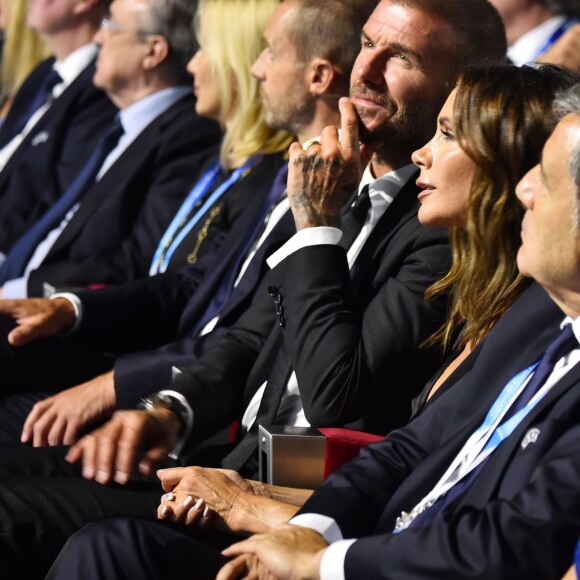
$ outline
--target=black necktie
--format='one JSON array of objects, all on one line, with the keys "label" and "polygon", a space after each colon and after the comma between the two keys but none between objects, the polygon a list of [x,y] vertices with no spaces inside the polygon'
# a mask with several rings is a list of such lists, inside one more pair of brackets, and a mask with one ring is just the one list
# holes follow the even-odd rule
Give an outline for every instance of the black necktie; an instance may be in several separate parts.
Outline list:
[{"label": "black necktie", "polygon": [[366,185],[352,204],[343,215],[341,228],[343,233],[339,245],[348,250],[359,234],[363,226],[371,204],[369,193],[369,186]]},{"label": "black necktie", "polygon": [[61,196],[34,225],[25,232],[13,245],[0,269],[0,284],[4,284],[7,280],[11,280],[22,276],[30,258],[38,244],[45,238],[47,234],[59,224],[74,205],[81,200],[84,194],[94,182],[97,174],[107,156],[118,142],[123,132],[119,118],[116,118],[113,125],[97,145],[93,153],[78,176]]},{"label": "black necktie", "polygon": [[23,130],[27,122],[38,109],[47,102],[48,98],[52,95],[52,91],[55,86],[63,81],[56,70],[52,69],[46,76],[26,111],[21,115],[13,125],[12,129],[6,133],[2,135],[2,139],[0,142],[0,147],[4,146]]}]

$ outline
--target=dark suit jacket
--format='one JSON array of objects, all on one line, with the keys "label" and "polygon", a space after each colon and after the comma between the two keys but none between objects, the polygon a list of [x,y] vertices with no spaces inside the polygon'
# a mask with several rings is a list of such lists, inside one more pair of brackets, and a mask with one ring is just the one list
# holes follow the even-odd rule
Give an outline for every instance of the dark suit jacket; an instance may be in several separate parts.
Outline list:
[{"label": "dark suit jacket", "polygon": [[[39,218],[70,184],[78,174],[91,154],[100,137],[103,126],[107,126],[118,110],[103,92],[93,85],[94,64],[92,62],[59,97],[26,137],[0,173],[0,251],[6,253],[18,237]],[[0,132],[10,132],[12,127],[27,110],[45,76],[51,70],[54,59],[49,59],[39,65],[28,77],[16,96]]]},{"label": "dark suit jacket", "polygon": [[83,324],[75,336],[76,340],[94,349],[120,353],[115,363],[115,383],[118,408],[133,407],[141,397],[165,387],[171,382],[171,366],[189,366],[203,351],[236,322],[239,317],[254,301],[257,289],[267,269],[265,259],[296,231],[290,211],[278,223],[264,241],[236,288],[230,295],[220,314],[219,322],[212,332],[202,337],[193,336],[192,332],[231,269],[236,267],[239,248],[248,230],[252,231],[262,211],[265,198],[283,159],[275,154],[267,157],[223,199],[222,216],[230,216],[212,236],[204,255],[197,264],[172,272],[112,288],[91,292],[78,292],[83,304]]},{"label": "dark suit jacket", "polygon": [[446,231],[421,227],[417,219],[417,191],[411,180],[381,219],[364,247],[350,276],[344,248],[326,245],[304,248],[288,257],[271,272],[267,283],[275,288],[274,297],[284,318],[283,328],[276,318],[276,306],[267,295],[245,314],[238,324],[196,364],[174,380],[172,387],[188,397],[195,414],[191,444],[201,440],[219,426],[240,416],[257,388],[267,379],[277,356],[288,356],[296,372],[307,419],[315,426],[355,424],[384,432],[409,418],[411,398],[438,364],[438,352],[420,350],[418,345],[442,323],[445,307],[442,303],[424,305],[423,291],[448,269],[450,260]]},{"label": "dark suit jacket", "polygon": [[208,157],[215,153],[221,135],[215,122],[196,116],[194,96],[188,96],[181,99],[147,126],[84,197],[78,210],[62,232],[41,265],[30,273],[28,283],[29,296],[41,295],[44,281],[56,287],[69,286],[85,286],[96,283],[114,284],[146,276],[157,244]]},{"label": "dark suit jacket", "polygon": [[[537,285],[529,290],[500,321],[488,336],[472,369],[459,381],[406,427],[392,433],[382,442],[372,445],[356,459],[339,470],[304,506],[301,513],[320,513],[336,519],[345,538],[361,538],[347,552],[345,566],[347,578],[431,578],[435,579],[474,578],[484,579],[559,578],[572,560],[573,549],[580,531],[580,495],[578,483],[580,464],[580,365],[576,365],[536,406],[490,458],[470,487],[430,523],[395,535],[390,534],[401,511],[411,509],[429,492],[467,439],[479,425],[491,405],[510,378],[540,358],[546,347],[558,332],[563,315]],[[531,429],[537,430],[537,440],[524,438]]]}]

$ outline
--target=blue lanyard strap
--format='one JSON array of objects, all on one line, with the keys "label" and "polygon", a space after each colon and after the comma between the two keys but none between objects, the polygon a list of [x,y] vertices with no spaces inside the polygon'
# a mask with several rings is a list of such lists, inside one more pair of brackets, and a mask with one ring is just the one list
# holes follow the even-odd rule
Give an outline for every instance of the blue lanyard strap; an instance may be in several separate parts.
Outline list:
[{"label": "blue lanyard strap", "polygon": [[561,24],[552,34],[538,52],[534,60],[535,60],[549,50],[556,42],[567,30],[578,22],[578,18],[570,18]]},{"label": "blue lanyard strap", "polygon": [[191,215],[194,208],[213,188],[221,172],[221,166],[219,160],[212,164],[193,188],[186,198],[164,234],[153,258],[149,272],[150,276],[165,272],[172,256],[183,240],[201,219],[234,184],[261,159],[261,154],[252,157],[245,163],[234,171],[227,180],[220,184],[199,208]]}]

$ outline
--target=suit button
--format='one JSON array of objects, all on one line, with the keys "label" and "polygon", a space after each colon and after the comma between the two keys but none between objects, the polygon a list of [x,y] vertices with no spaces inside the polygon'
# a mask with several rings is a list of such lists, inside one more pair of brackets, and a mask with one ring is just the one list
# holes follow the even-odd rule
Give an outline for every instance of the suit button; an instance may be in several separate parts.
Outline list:
[{"label": "suit button", "polygon": [[270,296],[274,297],[278,295],[279,293],[277,286],[271,285],[268,287],[268,291],[270,295]]}]

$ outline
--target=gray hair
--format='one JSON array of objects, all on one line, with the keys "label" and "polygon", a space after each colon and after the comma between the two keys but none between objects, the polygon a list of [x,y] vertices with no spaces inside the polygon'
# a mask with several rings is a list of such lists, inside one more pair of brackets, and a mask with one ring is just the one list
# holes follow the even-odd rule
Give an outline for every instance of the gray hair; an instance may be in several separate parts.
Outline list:
[{"label": "gray hair", "polygon": [[[558,118],[561,119],[568,115],[580,115],[580,84],[577,84],[561,94],[556,99],[554,103],[554,110]],[[580,137],[577,137],[573,145],[569,166],[569,170],[576,186],[576,217],[575,222],[577,231],[579,231],[580,225]]]},{"label": "gray hair", "polygon": [[164,37],[168,42],[170,49],[169,57],[166,63],[169,73],[174,80],[181,84],[189,84],[191,80],[186,70],[186,65],[198,48],[194,30],[194,22],[197,5],[197,0],[148,0],[148,9],[141,14],[140,21],[140,33],[144,35],[153,34],[158,34]]}]

